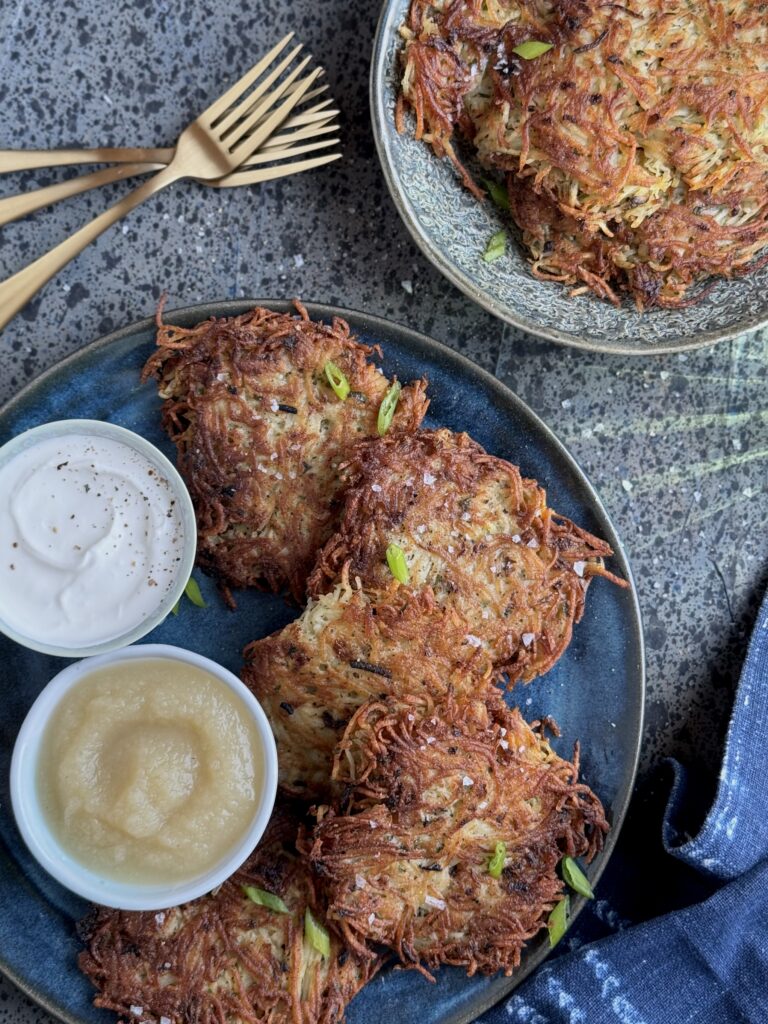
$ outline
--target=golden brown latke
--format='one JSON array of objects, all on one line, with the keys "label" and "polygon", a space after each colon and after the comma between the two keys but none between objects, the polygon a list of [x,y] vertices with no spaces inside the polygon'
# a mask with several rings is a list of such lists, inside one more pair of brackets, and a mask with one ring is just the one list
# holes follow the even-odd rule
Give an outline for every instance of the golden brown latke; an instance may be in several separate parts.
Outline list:
[{"label": "golden brown latke", "polygon": [[461,644],[469,628],[452,607],[439,606],[428,586],[418,591],[392,583],[389,590],[372,595],[352,588],[346,579],[330,593],[310,601],[300,618],[268,637],[254,642],[245,649],[242,677],[262,705],[270,721],[277,742],[280,785],[288,792],[309,798],[328,796],[334,748],[354,712],[369,698],[407,693],[443,695],[449,686],[461,693],[483,692],[493,667],[484,651]]},{"label": "golden brown latke", "polygon": [[[198,518],[198,563],[226,587],[265,585],[275,591],[287,586],[298,601],[304,598],[305,581],[319,547],[330,537],[335,525],[337,496],[342,483],[339,466],[356,440],[377,435],[377,410],[391,383],[368,359],[380,351],[355,341],[346,322],[336,317],[331,326],[313,322],[297,301],[298,317],[259,308],[237,317],[208,320],[189,329],[163,324],[158,310],[157,349],[147,362],[141,379],[156,376],[163,403],[163,425],[178,448],[178,466],[191,492]],[[428,406],[423,379],[403,387],[392,425],[393,432],[416,430]],[[330,359],[344,372],[352,389],[345,402],[339,399],[326,378],[325,365]]]},{"label": "golden brown latke", "polygon": [[610,546],[547,508],[545,491],[534,481],[522,478],[518,467],[490,455],[467,436],[442,429],[360,443],[353,451],[339,528],[321,552],[308,584],[310,594],[318,595],[337,581],[348,563],[350,579],[360,578],[364,589],[384,590],[393,579],[385,557],[388,544],[398,544],[405,554],[412,588],[432,587],[438,605],[450,609],[471,628],[458,641],[462,648],[482,647],[499,673],[507,673],[511,682],[531,679],[547,671],[563,653],[583,612],[587,587],[592,576],[601,575],[623,584],[603,568],[602,559],[612,553]]},{"label": "golden brown latke", "polygon": [[[710,275],[740,275],[768,261],[768,160],[768,29],[762,0],[701,0],[646,0],[638,5],[587,0],[412,0],[405,27],[404,74],[397,121],[400,131],[406,127],[401,108],[406,101],[416,113],[415,134],[452,159],[467,186],[480,198],[483,194],[463,167],[453,147],[454,129],[470,142],[483,166],[506,172],[512,216],[522,229],[536,276],[579,286],[618,304],[618,292],[630,292],[638,307],[690,305],[690,286]],[[533,40],[553,44],[549,52],[528,61],[514,54],[514,46]]]},{"label": "golden brown latke", "polygon": [[[434,968],[442,964],[465,966],[469,973],[510,973],[519,964],[522,946],[539,931],[564,891],[556,869],[563,855],[593,859],[608,828],[600,801],[578,778],[578,749],[572,764],[553,753],[538,722],[529,728],[517,710],[510,710],[496,694],[484,698],[433,702],[422,697],[368,702],[354,715],[335,757],[334,778],[346,787],[343,807],[320,808],[310,852],[311,862],[327,887],[329,919],[335,921],[350,947],[373,956],[372,945],[386,944],[409,966]],[[503,871],[497,880],[488,871],[498,842],[506,843]]]},{"label": "golden brown latke", "polygon": [[[96,907],[80,927],[88,949],[80,954],[79,966],[98,990],[94,1005],[115,1011],[123,1021],[181,1024],[333,1024],[342,1020],[347,1004],[378,969],[378,959],[360,958],[330,931],[331,955],[326,960],[304,940],[304,913],[307,906],[321,923],[326,917],[316,878],[294,848],[301,817],[287,804],[276,811],[264,836],[249,860],[215,893],[163,912],[129,912]],[[264,889],[282,898],[291,913],[284,914],[256,904],[243,892],[243,885]]]}]

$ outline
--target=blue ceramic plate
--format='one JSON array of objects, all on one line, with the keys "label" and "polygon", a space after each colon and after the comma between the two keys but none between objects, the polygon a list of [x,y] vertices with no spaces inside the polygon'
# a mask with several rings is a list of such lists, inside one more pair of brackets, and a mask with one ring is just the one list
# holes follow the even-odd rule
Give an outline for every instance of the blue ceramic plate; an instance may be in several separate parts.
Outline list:
[{"label": "blue ceramic plate", "polygon": [[[634,593],[597,579],[590,588],[586,613],[566,654],[547,676],[514,693],[528,719],[547,713],[564,729],[557,748],[567,757],[576,738],[581,740],[583,775],[602,800],[613,827],[607,845],[592,871],[600,875],[618,834],[633,783],[642,728],[644,688],[644,666],[641,621]],[[4,697],[0,709],[0,966],[27,994],[55,1015],[72,1024],[114,1024],[113,1014],[92,1008],[93,990],[75,967],[79,946],[74,927],[87,905],[57,885],[28,854],[12,820],[8,790],[10,751],[25,713],[43,686],[64,664],[63,660],[38,654],[0,637]],[[619,540],[595,492],[569,454],[546,427],[514,394],[472,363],[434,341],[385,320],[317,305],[307,306],[314,319],[343,315],[364,343],[382,343],[384,371],[404,379],[427,375],[432,401],[426,425],[466,429],[492,453],[509,458],[546,487],[552,506],[610,542],[616,552],[611,568],[632,579]],[[141,433],[173,458],[174,452],[158,425],[160,403],[153,384],[139,385],[139,371],[154,345],[154,326],[149,319],[91,344],[37,379],[0,412],[0,444],[27,428],[53,419],[79,417],[108,420]],[[468,978],[458,969],[443,968],[433,986],[415,972],[386,970],[359,994],[349,1010],[348,1024],[457,1024],[471,1020],[517,985],[547,955],[547,935],[531,943],[514,978]],[[208,579],[201,579],[208,607],[201,611],[186,601],[179,616],[171,616],[144,639],[191,648],[238,673],[244,643],[280,628],[297,613],[280,598],[256,593],[242,594],[236,615],[226,610]],[[170,322],[191,325],[210,316],[235,315],[258,304],[287,311],[287,302],[255,300],[194,307],[167,315]]]}]

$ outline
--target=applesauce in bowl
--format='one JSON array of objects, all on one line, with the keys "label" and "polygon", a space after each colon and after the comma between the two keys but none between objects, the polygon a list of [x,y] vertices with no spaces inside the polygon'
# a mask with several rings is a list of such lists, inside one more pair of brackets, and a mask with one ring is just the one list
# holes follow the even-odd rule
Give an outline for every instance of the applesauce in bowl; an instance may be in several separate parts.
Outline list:
[{"label": "applesauce in bowl", "polygon": [[70,666],[51,681],[34,704],[20,731],[12,761],[11,784],[14,813],[25,841],[42,866],[68,888],[96,902],[126,909],[161,909],[195,897],[219,885],[247,858],[266,827],[275,798],[277,756],[269,724],[254,697],[236,677],[210,660],[163,644],[131,647]]}]

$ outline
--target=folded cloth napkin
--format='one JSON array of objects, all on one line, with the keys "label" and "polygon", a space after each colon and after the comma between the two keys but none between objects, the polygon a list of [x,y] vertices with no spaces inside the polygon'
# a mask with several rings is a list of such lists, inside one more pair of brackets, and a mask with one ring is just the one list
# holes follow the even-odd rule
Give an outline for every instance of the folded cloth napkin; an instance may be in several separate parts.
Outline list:
[{"label": "folded cloth napkin", "polygon": [[679,1024],[766,1024],[768,1020],[768,671],[768,595],[757,619],[738,687],[715,799],[696,837],[690,837],[685,824],[695,819],[702,796],[677,761],[666,761],[652,779],[635,794],[624,830],[595,896],[563,941],[561,955],[549,960],[508,999],[483,1015],[481,1024]]}]

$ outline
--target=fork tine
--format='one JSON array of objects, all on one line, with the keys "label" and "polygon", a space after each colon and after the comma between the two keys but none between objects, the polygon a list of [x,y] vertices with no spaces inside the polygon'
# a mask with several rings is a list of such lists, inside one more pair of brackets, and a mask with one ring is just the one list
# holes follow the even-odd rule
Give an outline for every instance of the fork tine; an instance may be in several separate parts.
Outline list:
[{"label": "fork tine", "polygon": [[[287,92],[310,61],[312,56],[306,56],[295,69],[254,107],[250,95],[226,118],[231,124],[236,126],[238,142],[246,132],[252,132],[254,128],[262,122],[276,102]],[[235,144],[231,137],[233,132],[228,128],[221,134],[217,131],[218,137],[223,141],[230,135],[230,153]],[[301,98],[302,92],[297,92],[296,103]],[[294,94],[298,89],[292,90],[289,95]],[[299,85],[304,85],[305,80]]]},{"label": "fork tine", "polygon": [[226,187],[256,184],[308,170],[327,164],[341,158],[341,152],[326,155],[292,163],[269,167],[247,172],[236,171],[220,179],[205,182],[206,185],[211,185],[215,187]]},{"label": "fork tine", "polygon": [[[340,142],[339,137],[335,137],[296,146],[285,146],[281,148],[275,147],[269,150],[262,149],[248,158],[248,163],[242,166],[241,171],[248,171],[257,165],[281,160],[332,146]],[[234,173],[240,173],[237,169]]]},{"label": "fork tine", "polygon": [[285,121],[281,128],[283,130],[301,127],[308,125],[325,122],[329,117],[334,116],[340,112],[336,109],[330,110],[327,109],[327,104],[331,103],[333,99],[329,99],[307,110],[293,115]]},{"label": "fork tine", "polygon": [[[276,90],[266,99],[261,108],[253,113],[241,126],[241,133],[229,148],[229,152],[234,155],[236,151],[247,143],[248,147],[247,153],[252,153],[259,147],[288,116],[290,112],[299,102],[304,94],[323,71],[323,68],[317,68],[306,77],[302,81],[288,96],[272,114],[264,120],[263,116],[265,109],[273,105]],[[254,132],[253,126],[257,126]]]},{"label": "fork tine", "polygon": [[[309,114],[314,114],[320,111],[333,102],[333,98],[329,97],[303,112],[296,115],[290,119],[290,123],[310,123],[299,120]],[[329,86],[325,84],[306,93],[298,106],[303,107],[305,103],[327,91]],[[219,120],[215,127],[221,127],[223,121]],[[247,115],[255,107],[255,103],[246,113]],[[226,112],[228,116],[232,112],[232,108]],[[255,98],[253,93],[251,93],[250,99]]]},{"label": "fork tine", "polygon": [[289,32],[267,55],[252,68],[228,90],[205,110],[200,118],[205,117],[208,124],[217,119],[256,80],[288,44],[294,36],[294,32]]},{"label": "fork tine", "polygon": [[260,148],[263,152],[272,148],[292,144],[303,139],[312,138],[338,131],[338,124],[329,124],[325,123],[321,126],[313,125],[309,125],[302,129],[298,129],[294,131],[286,132],[282,131],[266,140]]},{"label": "fork tine", "polygon": [[[302,49],[301,44],[296,47],[271,70],[269,74],[250,91],[244,101],[239,103],[228,111],[220,118],[213,121],[210,127],[215,128],[219,137],[223,139],[230,130],[236,125],[237,121],[255,109],[257,102],[288,67]],[[305,64],[310,59],[305,57]],[[244,105],[248,109],[243,109]]]},{"label": "fork tine", "polygon": [[[303,102],[308,102],[325,92],[329,89],[329,85],[327,83],[314,89],[309,91],[304,97]],[[332,102],[332,98],[328,98],[325,102]]]}]

